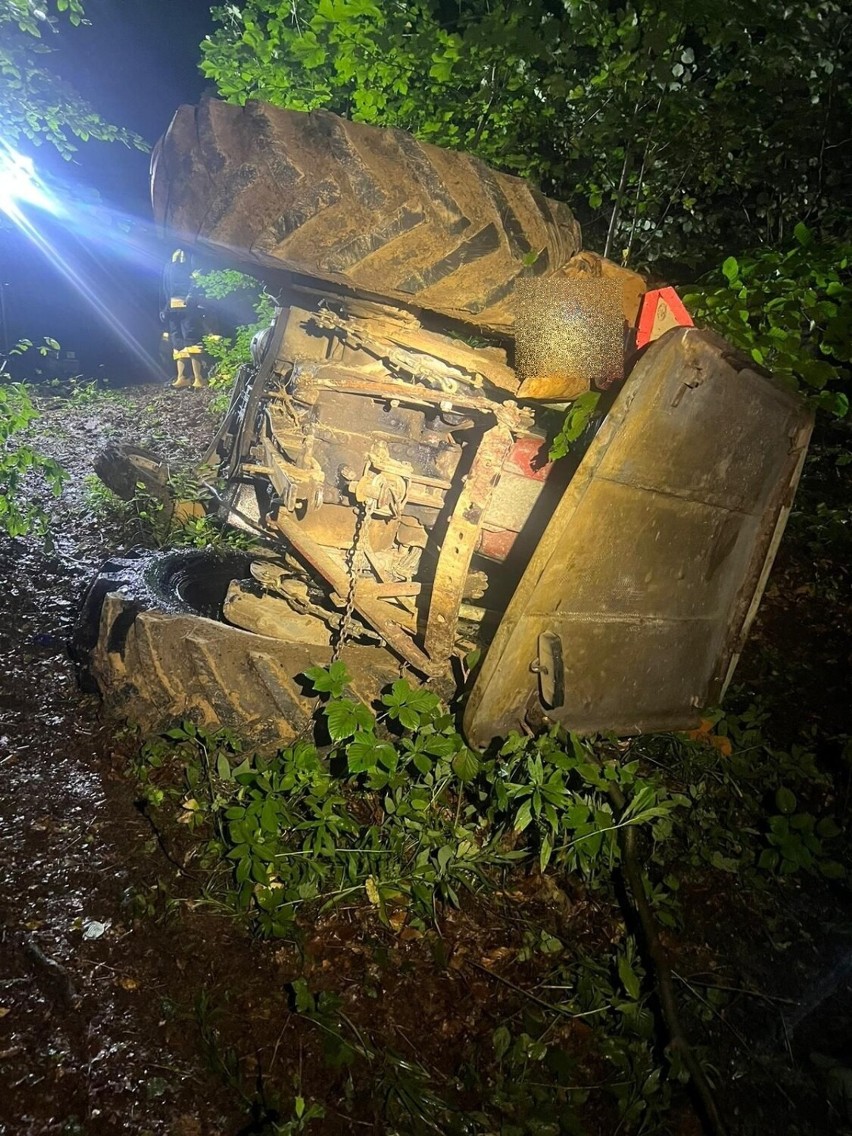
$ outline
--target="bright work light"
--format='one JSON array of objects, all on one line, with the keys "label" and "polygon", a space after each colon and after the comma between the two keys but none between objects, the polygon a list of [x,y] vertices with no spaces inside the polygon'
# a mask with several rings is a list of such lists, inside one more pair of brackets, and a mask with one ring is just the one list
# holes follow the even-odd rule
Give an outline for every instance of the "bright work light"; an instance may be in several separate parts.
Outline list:
[{"label": "bright work light", "polygon": [[20,205],[25,204],[52,212],[56,212],[56,207],[36,172],[31,158],[19,153],[0,139],[0,212],[4,213],[14,220],[19,220],[21,215]]}]

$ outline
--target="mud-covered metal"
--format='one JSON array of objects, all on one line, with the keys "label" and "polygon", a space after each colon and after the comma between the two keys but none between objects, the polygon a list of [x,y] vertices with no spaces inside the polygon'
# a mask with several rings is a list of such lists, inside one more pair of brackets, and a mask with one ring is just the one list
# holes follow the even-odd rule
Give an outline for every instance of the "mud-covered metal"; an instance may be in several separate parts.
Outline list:
[{"label": "mud-covered metal", "polygon": [[[689,726],[700,706],[718,699],[730,677],[789,509],[811,423],[796,400],[734,357],[727,345],[695,330],[670,332],[648,348],[615,397],[636,356],[634,332],[645,280],[579,248],[579,230],[568,209],[463,154],[440,151],[402,133],[346,122],[322,111],[310,114],[208,101],[179,111],[153,159],[153,190],[156,219],[194,247],[221,249],[230,263],[273,269],[279,311],[236,380],[231,405],[201,467],[220,518],[263,538],[268,553],[226,583],[216,617],[145,603],[105,571],[91,601],[89,652],[101,691],[148,723],[185,712],[287,737],[307,719],[297,670],[341,656],[372,698],[380,681],[405,666],[446,694],[454,689],[452,659],[478,646],[485,658],[464,718],[471,743],[555,720],[580,731],[632,731]],[[548,462],[548,442],[564,423],[565,404],[589,388],[608,392],[588,430],[565,461]]]},{"label": "mud-covered metal", "polygon": [[[356,588],[354,592],[354,607],[381,636],[387,643],[391,650],[423,675],[428,676],[441,670],[422,650],[404,627],[406,612],[395,609],[389,604]],[[315,571],[324,580],[332,584],[338,596],[344,597],[348,595],[350,582],[344,565],[339,563],[315,541],[305,535],[296,521],[280,511],[274,523],[292,547]]]},{"label": "mud-covered metal", "polygon": [[425,636],[426,651],[433,660],[446,664],[454,650],[459,611],[471,562],[494,490],[499,481],[502,467],[513,447],[514,439],[506,425],[496,424],[483,435],[450,516],[435,570],[432,595]]},{"label": "mud-covered metal", "polygon": [[[451,658],[477,645],[485,651],[483,669],[469,700],[465,730],[476,745],[517,727],[560,721],[574,730],[631,732],[690,726],[700,706],[719,699],[735,663],[786,516],[811,425],[798,400],[738,360],[726,343],[696,330],[670,332],[645,350],[577,469],[547,460],[546,410],[510,398],[513,384],[498,385],[509,365],[492,353],[480,371],[477,349],[422,329],[414,318],[369,304],[354,311],[300,295],[280,310],[258,370],[241,374],[228,415],[207,458],[229,478],[224,515],[279,543],[278,565],[230,589],[223,619],[280,644],[304,659],[312,644],[324,658],[343,609],[351,614],[344,661],[362,659],[369,643],[381,674],[401,663],[432,683],[451,676]],[[153,679],[121,668],[123,656],[101,641],[95,652],[102,687],[116,698],[123,684],[146,691]],[[135,665],[143,665],[158,619],[145,613],[136,635],[134,608],[123,605],[109,631],[126,627]],[[192,663],[205,675],[226,632],[202,628]],[[302,590],[267,583],[285,562],[301,564]]]},{"label": "mud-covered metal", "polygon": [[[505,560],[543,492],[551,467],[541,456],[546,447],[543,432],[534,430],[534,413],[508,396],[517,384],[502,352],[475,350],[462,342],[423,329],[413,317],[374,305],[302,307],[292,302],[281,310],[258,373],[236,399],[234,413],[255,423],[236,424],[223,435],[219,457],[229,476],[255,483],[260,526],[293,551],[328,589],[331,605],[342,601],[360,618],[355,635],[377,635],[392,653],[425,677],[444,673],[457,646],[457,630],[463,597],[481,596],[488,586],[487,570],[470,571],[476,552],[493,561]],[[269,628],[271,616],[263,615],[254,599],[235,593],[234,614]]]},{"label": "mud-covered metal", "polygon": [[[630,376],[568,486],[528,564],[489,649],[465,711],[465,730],[472,743],[482,745],[514,728],[555,720],[579,732],[612,731],[624,734],[694,725],[699,708],[719,702],[730,678],[759,599],[793,499],[813,422],[799,399],[737,357],[728,344],[707,332],[674,330],[650,346]],[[543,672],[548,665],[547,657],[561,659],[561,692]]]}]

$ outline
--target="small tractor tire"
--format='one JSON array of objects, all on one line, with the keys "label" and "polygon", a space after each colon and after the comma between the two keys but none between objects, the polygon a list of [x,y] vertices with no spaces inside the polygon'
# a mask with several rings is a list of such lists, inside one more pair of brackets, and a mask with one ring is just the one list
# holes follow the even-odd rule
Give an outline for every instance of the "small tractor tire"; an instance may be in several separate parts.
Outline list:
[{"label": "small tractor tire", "polygon": [[[134,554],[106,561],[87,592],[77,629],[75,653],[84,689],[100,692],[111,714],[152,733],[187,718],[206,728],[230,727],[261,749],[279,748],[310,730],[317,700],[303,676],[308,667],[330,663],[331,648],[270,638],[239,629],[221,620],[221,606],[229,581],[247,576],[250,558],[244,554],[219,555],[195,550],[184,552]],[[382,688],[399,676],[399,664],[381,648],[349,645],[343,659],[354,676],[350,694],[370,703]]]}]

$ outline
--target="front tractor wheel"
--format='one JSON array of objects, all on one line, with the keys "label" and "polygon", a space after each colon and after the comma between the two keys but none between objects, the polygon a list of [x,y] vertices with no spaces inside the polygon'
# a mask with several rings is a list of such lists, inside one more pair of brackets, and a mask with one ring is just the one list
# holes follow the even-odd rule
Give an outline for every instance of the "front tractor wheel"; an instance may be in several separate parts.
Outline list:
[{"label": "front tractor wheel", "polygon": [[[329,665],[332,649],[329,643],[295,642],[243,630],[226,622],[221,611],[230,582],[248,577],[250,558],[247,554],[217,554],[195,551],[133,555],[106,561],[87,592],[78,626],[76,651],[85,685],[101,694],[109,714],[139,725],[145,733],[159,731],[186,717],[207,728],[227,726],[262,749],[285,745],[309,728],[317,700],[302,676],[309,667]],[[369,704],[382,688],[400,676],[399,664],[382,648],[350,644],[342,657],[353,679],[351,693]]]}]

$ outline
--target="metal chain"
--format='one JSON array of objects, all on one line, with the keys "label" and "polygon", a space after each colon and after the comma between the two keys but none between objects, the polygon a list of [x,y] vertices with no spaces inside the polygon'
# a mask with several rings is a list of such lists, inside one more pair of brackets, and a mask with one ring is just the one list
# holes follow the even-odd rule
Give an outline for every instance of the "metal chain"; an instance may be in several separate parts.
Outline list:
[{"label": "metal chain", "polygon": [[351,634],[352,616],[354,611],[357,582],[355,567],[358,554],[361,550],[361,544],[366,532],[367,525],[372,515],[374,504],[372,498],[368,498],[363,503],[357,518],[353,541],[348,559],[349,583],[347,598],[338,628],[337,636],[331,659],[332,663],[339,660],[343,649]]}]

